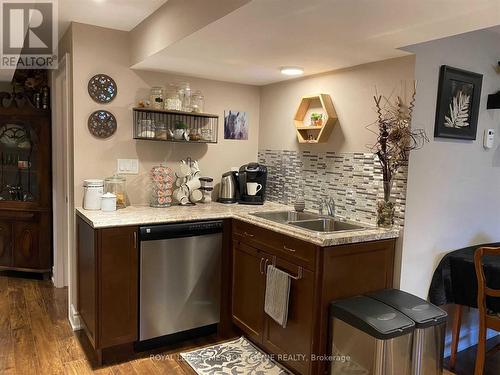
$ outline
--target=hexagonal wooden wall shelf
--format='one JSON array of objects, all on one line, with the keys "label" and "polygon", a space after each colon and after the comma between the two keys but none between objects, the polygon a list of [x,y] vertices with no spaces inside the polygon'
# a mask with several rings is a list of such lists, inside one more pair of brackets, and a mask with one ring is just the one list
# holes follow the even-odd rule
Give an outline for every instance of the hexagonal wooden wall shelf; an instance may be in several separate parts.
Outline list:
[{"label": "hexagonal wooden wall shelf", "polygon": [[[299,143],[307,143],[312,144],[326,142],[331,133],[336,120],[337,120],[337,115],[330,96],[327,94],[315,94],[317,95],[303,96],[297,110],[294,119],[295,126]],[[311,108],[322,108],[322,118],[314,124],[310,118],[305,118]]]}]

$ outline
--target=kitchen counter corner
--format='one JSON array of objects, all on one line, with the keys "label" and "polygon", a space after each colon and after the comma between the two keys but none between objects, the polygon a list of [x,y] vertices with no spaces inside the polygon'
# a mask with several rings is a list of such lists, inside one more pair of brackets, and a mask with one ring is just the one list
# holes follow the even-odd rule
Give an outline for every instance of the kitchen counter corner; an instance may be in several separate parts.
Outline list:
[{"label": "kitchen counter corner", "polygon": [[174,206],[166,208],[152,208],[148,206],[132,206],[112,212],[93,211],[76,208],[76,214],[88,224],[95,229],[124,226],[136,226],[217,219],[236,219],[309,242],[323,247],[396,238],[400,237],[400,227],[395,227],[387,229],[372,226],[362,223],[366,228],[356,230],[327,233],[316,232],[281,223],[277,223],[269,220],[250,215],[250,213],[261,211],[275,211],[292,210],[292,208],[284,205],[271,202],[267,202],[260,206],[214,203],[191,206]]}]

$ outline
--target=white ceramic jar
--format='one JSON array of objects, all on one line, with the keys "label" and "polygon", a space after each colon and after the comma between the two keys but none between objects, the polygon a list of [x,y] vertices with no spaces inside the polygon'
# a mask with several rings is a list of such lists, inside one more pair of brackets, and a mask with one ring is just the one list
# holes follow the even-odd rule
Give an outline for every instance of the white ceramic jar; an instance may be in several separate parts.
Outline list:
[{"label": "white ceramic jar", "polygon": [[84,195],[83,208],[87,210],[101,210],[101,198],[104,192],[104,181],[101,179],[89,179],[84,181]]},{"label": "white ceramic jar", "polygon": [[117,207],[117,196],[114,194],[109,192],[103,195],[102,194],[101,203],[101,210],[105,212],[111,212],[116,211]]}]

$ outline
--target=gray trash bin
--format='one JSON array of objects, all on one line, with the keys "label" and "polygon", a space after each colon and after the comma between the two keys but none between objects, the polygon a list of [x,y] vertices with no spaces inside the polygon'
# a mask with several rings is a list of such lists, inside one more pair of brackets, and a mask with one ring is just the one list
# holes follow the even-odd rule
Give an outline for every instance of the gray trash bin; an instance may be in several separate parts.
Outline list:
[{"label": "gray trash bin", "polygon": [[389,306],[374,299],[363,296],[358,296],[351,298],[332,302],[330,306],[330,322],[331,338],[330,343],[331,375],[357,374],[362,375],[410,375],[411,367],[411,352],[414,326],[414,322],[405,315]]},{"label": "gray trash bin", "polygon": [[400,290],[392,289],[385,289],[366,295],[392,307],[406,315],[415,322],[415,331],[413,337],[412,360],[412,375],[441,375],[443,370],[443,362],[447,313],[436,306],[418,297]]}]

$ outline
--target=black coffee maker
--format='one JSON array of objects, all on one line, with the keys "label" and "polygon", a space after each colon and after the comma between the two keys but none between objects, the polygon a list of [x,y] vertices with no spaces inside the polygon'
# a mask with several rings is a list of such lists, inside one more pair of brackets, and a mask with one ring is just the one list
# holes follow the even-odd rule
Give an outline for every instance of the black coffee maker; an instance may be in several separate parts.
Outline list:
[{"label": "black coffee maker", "polygon": [[267,167],[258,163],[250,163],[240,167],[238,175],[239,183],[239,197],[238,201],[240,204],[261,205],[265,202],[265,197],[267,177]]}]

